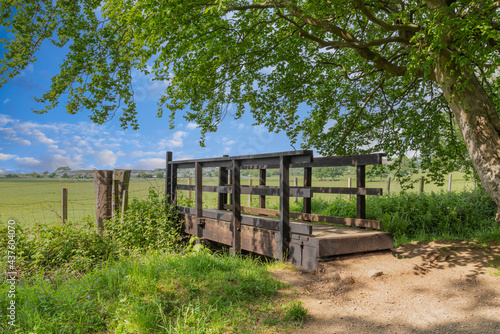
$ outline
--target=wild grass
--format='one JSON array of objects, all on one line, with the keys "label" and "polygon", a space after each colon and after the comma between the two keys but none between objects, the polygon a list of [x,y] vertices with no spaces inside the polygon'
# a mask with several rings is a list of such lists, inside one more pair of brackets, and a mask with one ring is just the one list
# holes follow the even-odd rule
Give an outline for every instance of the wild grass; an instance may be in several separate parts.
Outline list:
[{"label": "wild grass", "polygon": [[[102,333],[106,332],[121,333],[256,333],[275,333],[284,331],[303,321],[306,311],[299,305],[291,305],[285,308],[279,307],[278,292],[284,285],[269,275],[264,266],[248,257],[237,257],[220,254],[194,253],[183,254],[175,253],[164,253],[155,251],[141,256],[124,258],[93,269],[80,277],[65,276],[51,281],[38,277],[22,282],[17,286],[16,311],[18,333]],[[3,320],[8,306],[7,285],[2,283],[0,297],[0,312]],[[0,327],[4,333],[14,333],[14,329],[2,320]],[[265,321],[271,312],[275,322]]]}]

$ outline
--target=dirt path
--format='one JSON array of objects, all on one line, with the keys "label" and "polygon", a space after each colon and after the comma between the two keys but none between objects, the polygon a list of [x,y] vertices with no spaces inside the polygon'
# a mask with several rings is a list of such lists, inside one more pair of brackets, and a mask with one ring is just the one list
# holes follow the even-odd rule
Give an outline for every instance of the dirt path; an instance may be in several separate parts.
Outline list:
[{"label": "dirt path", "polygon": [[391,252],[373,253],[368,255],[344,256],[322,264],[317,273],[301,273],[297,271],[281,270],[272,273],[279,279],[290,284],[290,292],[296,291],[300,300],[309,311],[308,321],[297,333],[486,333],[500,333],[500,270],[494,268],[500,268],[500,246],[482,247],[464,242],[432,242],[401,246]]}]

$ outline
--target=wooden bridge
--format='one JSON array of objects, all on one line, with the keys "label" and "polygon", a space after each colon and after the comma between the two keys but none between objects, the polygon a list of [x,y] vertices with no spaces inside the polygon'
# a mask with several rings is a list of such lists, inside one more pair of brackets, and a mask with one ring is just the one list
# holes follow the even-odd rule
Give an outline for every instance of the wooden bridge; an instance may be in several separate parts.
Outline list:
[{"label": "wooden bridge", "polygon": [[[237,253],[244,250],[283,260],[288,260],[302,269],[315,270],[320,261],[339,255],[366,252],[389,249],[393,247],[392,234],[376,230],[383,228],[380,221],[365,219],[365,195],[382,195],[382,189],[365,187],[365,165],[381,164],[384,153],[350,156],[313,158],[313,152],[308,150],[267,154],[237,156],[190,160],[172,160],[172,152],[167,152],[167,161],[166,194],[172,204],[176,204],[177,190],[195,191],[195,208],[178,206],[183,225],[183,232],[208,240],[231,246],[232,253]],[[311,199],[315,193],[348,194],[357,196],[357,218],[347,218],[311,214]],[[312,167],[356,166],[357,188],[324,187],[314,187],[312,183]],[[241,169],[259,169],[259,186],[242,186],[240,176]],[[202,168],[219,168],[218,186],[203,185]],[[177,184],[178,171],[183,168],[195,169],[195,185]],[[300,187],[290,187],[289,168],[304,168],[304,184]],[[202,209],[203,192],[218,192],[217,208]],[[259,195],[259,207],[242,207],[240,199],[241,194]],[[266,169],[279,169],[279,186],[266,186]],[[303,197],[303,213],[289,212],[290,197]],[[279,211],[265,208],[266,196],[279,196]]]}]

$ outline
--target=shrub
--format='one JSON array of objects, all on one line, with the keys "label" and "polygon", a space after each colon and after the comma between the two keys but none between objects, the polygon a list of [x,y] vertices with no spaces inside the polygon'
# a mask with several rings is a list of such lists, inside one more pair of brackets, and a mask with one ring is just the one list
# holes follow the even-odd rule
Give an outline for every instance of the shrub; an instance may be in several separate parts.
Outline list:
[{"label": "shrub", "polygon": [[163,197],[163,200],[154,189],[150,189],[146,200],[140,200],[134,199],[124,214],[123,221],[120,215],[104,223],[106,233],[117,247],[120,252],[126,253],[130,251],[137,251],[157,249],[170,250],[177,249],[181,239],[180,232],[180,225],[177,218],[177,212],[174,207],[170,206]]}]

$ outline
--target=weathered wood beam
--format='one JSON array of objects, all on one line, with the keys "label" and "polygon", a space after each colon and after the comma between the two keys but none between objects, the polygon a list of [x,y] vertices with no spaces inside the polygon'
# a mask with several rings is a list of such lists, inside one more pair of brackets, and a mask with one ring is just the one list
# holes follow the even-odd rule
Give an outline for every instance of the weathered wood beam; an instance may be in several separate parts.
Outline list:
[{"label": "weathered wood beam", "polygon": [[203,223],[202,218],[203,220],[203,214],[202,201],[203,197],[202,184],[202,178],[203,172],[201,164],[195,162],[195,192],[196,226],[196,235],[199,239],[203,237],[203,231],[202,227]]},{"label": "weathered wood beam", "polygon": [[171,151],[167,151],[169,152],[166,152],[166,165],[165,186],[165,196],[170,204],[172,203],[171,185],[172,179],[172,172],[171,167],[168,162],[171,162],[173,158],[173,154]]},{"label": "weathered wood beam", "polygon": [[277,256],[280,261],[286,261],[289,253],[290,235],[289,205],[290,195],[289,172],[289,167],[290,161],[289,157],[285,156],[280,156],[280,198],[279,221],[279,236],[277,252],[278,252]]},{"label": "weathered wood beam", "polygon": [[233,213],[232,230],[233,234],[232,251],[233,254],[237,254],[241,252],[241,209],[240,196],[241,192],[240,175],[240,161],[234,159],[232,162],[232,201],[233,205],[232,212]]},{"label": "weathered wood beam", "polygon": [[[266,186],[266,170],[264,169],[260,169],[259,172],[259,185],[262,186]],[[266,196],[264,195],[260,195],[259,198],[259,207],[261,208],[265,208],[266,206]]]},{"label": "weathered wood beam", "polygon": [[[365,219],[366,217],[366,199],[365,195],[361,194],[357,194],[357,218],[361,219]],[[364,188],[365,186],[365,165],[359,165],[356,167],[357,183],[357,187],[360,188]]]}]

